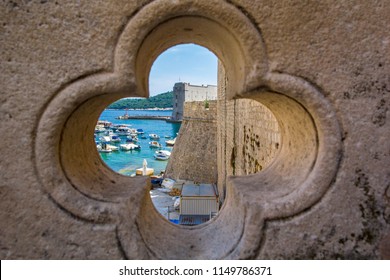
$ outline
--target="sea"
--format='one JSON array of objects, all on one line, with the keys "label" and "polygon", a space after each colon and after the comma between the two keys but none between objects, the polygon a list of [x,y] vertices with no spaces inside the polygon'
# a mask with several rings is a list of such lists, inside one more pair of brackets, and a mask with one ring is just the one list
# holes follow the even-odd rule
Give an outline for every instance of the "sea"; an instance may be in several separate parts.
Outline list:
[{"label": "sea", "polygon": [[[133,176],[138,168],[142,168],[144,159],[146,160],[148,168],[153,168],[156,175],[160,174],[163,171],[165,171],[168,161],[162,161],[154,159],[154,154],[158,149],[149,147],[150,137],[149,139],[149,134],[156,134],[160,136],[159,142],[163,145],[162,149],[172,151],[172,147],[166,146],[165,141],[177,137],[181,123],[171,123],[164,120],[133,119],[125,120],[116,119],[116,118],[125,114],[143,116],[171,116],[173,110],[115,110],[105,109],[98,119],[111,122],[114,124],[122,124],[131,125],[131,128],[142,129],[147,139],[143,139],[138,135],[139,141],[137,144],[141,145],[141,150],[122,151],[124,150],[115,151],[108,153],[99,153],[101,158],[107,165],[111,169],[121,174],[129,176]],[[111,145],[119,146],[119,144],[126,143],[126,137],[121,135],[121,143],[111,143]]]}]

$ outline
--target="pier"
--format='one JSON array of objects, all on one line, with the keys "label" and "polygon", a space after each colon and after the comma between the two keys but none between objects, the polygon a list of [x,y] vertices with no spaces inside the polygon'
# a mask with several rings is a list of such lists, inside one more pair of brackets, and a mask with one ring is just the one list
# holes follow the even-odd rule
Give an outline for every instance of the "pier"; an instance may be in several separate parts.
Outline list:
[{"label": "pier", "polygon": [[115,118],[118,119],[122,120],[135,119],[141,119],[158,120],[163,120],[167,121],[171,119],[171,117],[169,116],[148,116],[150,115],[136,116],[125,115],[123,116],[119,116]]}]

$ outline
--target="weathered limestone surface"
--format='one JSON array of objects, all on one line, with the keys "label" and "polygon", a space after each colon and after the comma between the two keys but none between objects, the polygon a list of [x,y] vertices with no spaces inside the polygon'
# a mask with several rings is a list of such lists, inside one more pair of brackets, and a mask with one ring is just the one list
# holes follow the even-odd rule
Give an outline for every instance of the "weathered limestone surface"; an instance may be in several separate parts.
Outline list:
[{"label": "weathered limestone surface", "polygon": [[184,112],[182,124],[170,160],[167,165],[166,172],[166,176],[174,179],[189,180],[204,183],[217,183],[218,176],[217,175],[217,101],[209,101],[209,107],[205,109],[205,102],[184,102]]},{"label": "weathered limestone surface", "polygon": [[[204,259],[208,258],[331,259],[390,259],[390,124],[389,119],[390,87],[390,7],[386,0],[354,1],[225,1],[210,0],[188,1],[124,1],[3,1],[0,5],[0,110],[2,134],[0,171],[0,259],[96,259],[139,258]],[[217,126],[225,134],[217,140],[218,178],[226,196],[223,209],[215,221],[190,230],[172,225],[157,214],[150,200],[146,180],[126,178],[110,171],[100,160],[92,142],[93,128],[100,112],[115,99],[127,96],[144,96],[147,91],[148,71],[154,60],[164,49],[175,44],[190,42],[203,45],[216,52],[225,67],[226,114],[232,119],[236,110],[246,110],[229,99],[249,98],[268,107],[278,122],[281,141],[279,151],[261,172],[240,177],[225,162],[235,162],[235,133],[243,130],[245,113],[241,112],[242,120]],[[248,126],[257,124],[248,116]],[[155,236],[156,229],[164,234]],[[193,244],[187,240],[200,240]]]}]

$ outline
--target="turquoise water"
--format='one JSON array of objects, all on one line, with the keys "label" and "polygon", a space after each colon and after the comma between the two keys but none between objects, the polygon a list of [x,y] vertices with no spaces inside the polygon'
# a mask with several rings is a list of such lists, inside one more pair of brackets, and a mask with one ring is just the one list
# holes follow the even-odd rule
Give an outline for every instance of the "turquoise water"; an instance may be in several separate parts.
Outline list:
[{"label": "turquoise water", "polygon": [[[109,153],[99,153],[104,162],[113,170],[124,175],[130,175],[135,174],[136,169],[143,167],[143,160],[146,159],[148,168],[154,168],[154,174],[158,174],[165,169],[168,161],[159,161],[155,159],[153,155],[157,149],[149,147],[149,142],[151,141],[148,136],[147,139],[141,139],[141,135],[138,135],[139,141],[137,144],[141,145],[141,150],[124,151],[120,150]],[[125,110],[104,110],[98,120],[103,120],[111,122],[114,124],[122,124],[131,125],[131,128],[139,129],[143,129],[145,137],[151,134],[158,134],[160,138],[159,142],[163,145],[162,149],[171,151],[173,147],[167,147],[164,142],[169,139],[164,137],[169,135],[170,139],[174,139],[180,128],[180,123],[169,123],[163,120],[119,120],[114,118],[126,114]],[[142,110],[132,111],[130,110],[126,112],[130,115],[146,115],[167,116],[171,116],[172,112],[171,110]],[[111,145],[119,146],[119,144],[126,143],[126,138],[124,135],[120,143],[111,143]]]}]

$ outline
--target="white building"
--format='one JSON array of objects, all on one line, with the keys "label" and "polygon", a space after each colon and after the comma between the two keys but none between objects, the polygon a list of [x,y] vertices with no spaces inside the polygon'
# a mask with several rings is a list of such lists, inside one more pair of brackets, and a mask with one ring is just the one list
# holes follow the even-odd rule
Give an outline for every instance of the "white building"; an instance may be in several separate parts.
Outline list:
[{"label": "white building", "polygon": [[217,86],[213,85],[192,85],[188,83],[179,82],[174,84],[173,91],[173,104],[172,121],[181,121],[183,117],[184,102],[201,101],[212,100],[217,100]]}]

